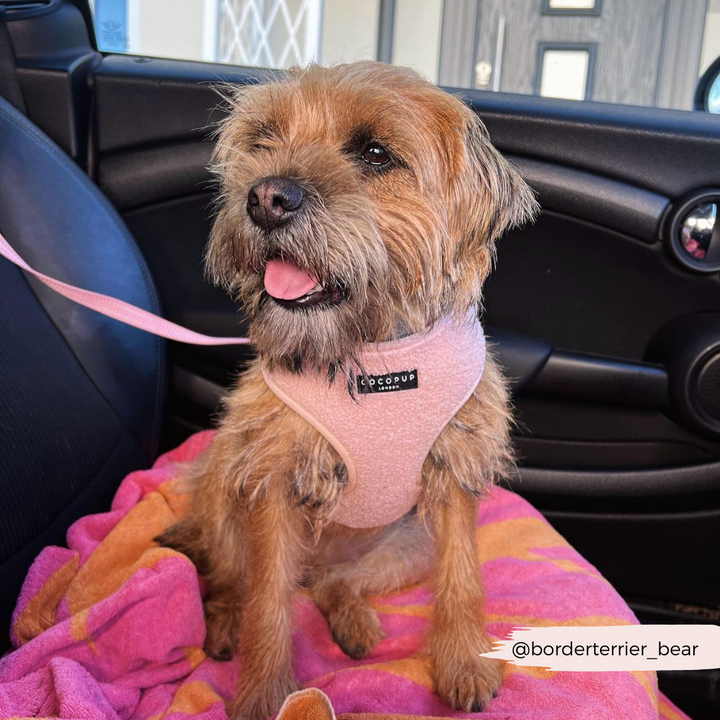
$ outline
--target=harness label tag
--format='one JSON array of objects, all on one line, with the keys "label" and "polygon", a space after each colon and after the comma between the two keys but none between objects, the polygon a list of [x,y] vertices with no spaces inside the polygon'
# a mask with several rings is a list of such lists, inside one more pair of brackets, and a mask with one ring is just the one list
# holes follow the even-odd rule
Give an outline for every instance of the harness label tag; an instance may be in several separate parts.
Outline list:
[{"label": "harness label tag", "polygon": [[366,394],[386,392],[393,392],[414,389],[418,389],[418,372],[416,368],[413,370],[406,370],[379,375],[357,376],[357,386],[359,394]]}]

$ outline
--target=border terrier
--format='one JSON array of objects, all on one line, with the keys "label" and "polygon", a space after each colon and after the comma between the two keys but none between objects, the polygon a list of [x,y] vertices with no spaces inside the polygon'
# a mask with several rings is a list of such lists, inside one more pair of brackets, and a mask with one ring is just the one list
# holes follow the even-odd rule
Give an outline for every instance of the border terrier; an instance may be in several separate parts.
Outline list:
[{"label": "border terrier", "polygon": [[239,649],[243,666],[238,694],[228,707],[231,718],[269,718],[296,687],[292,670],[292,606],[297,587],[309,588],[339,647],[355,660],[371,654],[384,635],[370,599],[428,579],[436,601],[426,640],[438,694],[457,710],[480,711],[493,699],[502,681],[502,663],[479,656],[492,648],[484,626],[484,589],[478,566],[475,526],[478,507],[494,480],[512,468],[508,392],[501,371],[485,345],[477,315],[499,235],[532,219],[538,206],[528,186],[492,146],[485,128],[471,108],[408,69],[370,62],[292,70],[265,83],[232,89],[229,115],[219,128],[213,166],[221,185],[218,211],[205,257],[210,276],[241,301],[251,322],[250,337],[258,353],[226,401],[222,419],[209,451],[186,473],[193,504],[188,516],[158,540],[189,555],[206,581],[207,653],[216,659],[229,659]]}]

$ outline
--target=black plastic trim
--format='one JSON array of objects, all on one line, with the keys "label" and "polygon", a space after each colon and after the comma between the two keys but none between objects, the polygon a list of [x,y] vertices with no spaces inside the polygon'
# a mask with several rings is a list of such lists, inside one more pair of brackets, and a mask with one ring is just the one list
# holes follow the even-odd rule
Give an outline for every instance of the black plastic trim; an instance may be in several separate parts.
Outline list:
[{"label": "black plastic trim", "polygon": [[59,8],[60,0],[27,0],[23,3],[22,0],[5,0],[5,2],[0,1],[0,6],[5,6],[6,16],[8,21],[28,19],[55,12]]},{"label": "black plastic trim", "polygon": [[619,360],[577,353],[554,350],[540,372],[527,386],[527,390],[540,394],[569,398],[578,401],[586,401],[646,408],[663,409],[669,406],[667,373],[663,368],[655,365]]},{"label": "black plastic trim", "polygon": [[517,394],[541,372],[552,352],[552,346],[545,341],[533,337],[491,327],[485,328],[491,350],[503,369],[505,375],[508,379],[513,393]]},{"label": "black plastic trim", "polygon": [[669,204],[669,198],[625,183],[557,164],[509,154],[508,159],[514,164],[524,178],[538,194],[538,198],[542,207],[554,210],[613,229],[649,243],[655,243],[658,239],[661,220]]},{"label": "black plastic trim", "polygon": [[496,93],[460,88],[444,88],[465,98],[485,122],[494,145],[505,153],[535,158],[613,178],[670,198],[676,198],[703,186],[711,186],[717,183],[717,169],[720,158],[720,116],[703,113],[594,102],[581,102],[507,93]]},{"label": "black plastic trim", "polygon": [[227,65],[122,55],[108,55],[103,58],[95,73],[98,143],[98,151],[101,155],[109,151],[188,139],[199,139],[208,135],[213,125],[224,117],[225,113],[216,87],[225,83],[251,84],[269,78],[271,74],[268,70]]},{"label": "black plastic trim", "polygon": [[170,388],[173,398],[180,398],[210,412],[217,412],[222,400],[228,393],[228,389],[198,374],[174,364],[170,372]]},{"label": "black plastic trim", "polygon": [[[591,102],[577,102],[507,93],[494,93],[456,88],[445,88],[450,92],[463,96],[484,120],[494,144],[504,153],[541,160],[606,177],[673,199],[704,186],[717,184],[717,168],[720,161],[720,117],[711,114]],[[223,116],[218,96],[211,86],[222,82],[253,83],[270,77],[272,73],[266,70],[225,65],[129,56],[111,55],[105,57],[97,71],[99,153],[160,142],[169,142],[198,136],[199,130]]]},{"label": "black plastic trim", "polygon": [[208,191],[212,188],[212,177],[207,169],[215,144],[196,140],[172,143],[129,151],[111,153],[103,157],[97,172],[97,182],[116,208],[123,211]]},{"label": "black plastic trim", "polygon": [[627,471],[587,471],[544,469],[528,467],[521,468],[516,476],[507,483],[513,490],[521,494],[530,493],[592,498],[674,496],[720,491],[720,461],[685,467]]},{"label": "black plastic trim", "polygon": [[88,117],[90,105],[90,93],[88,83],[93,65],[100,58],[91,46],[84,18],[78,8],[67,2],[55,2],[37,13],[12,15],[7,18],[17,66],[17,73],[25,100],[28,117],[80,165],[84,165],[88,131]]},{"label": "black plastic trim", "polygon": [[673,409],[681,421],[692,429],[716,438],[720,435],[720,421],[707,412],[706,407],[714,403],[716,398],[702,397],[700,393],[701,383],[701,374],[708,363],[717,358],[720,351],[720,313],[703,313],[678,319],[662,330],[648,347],[647,358],[666,365],[670,381],[668,390]]}]

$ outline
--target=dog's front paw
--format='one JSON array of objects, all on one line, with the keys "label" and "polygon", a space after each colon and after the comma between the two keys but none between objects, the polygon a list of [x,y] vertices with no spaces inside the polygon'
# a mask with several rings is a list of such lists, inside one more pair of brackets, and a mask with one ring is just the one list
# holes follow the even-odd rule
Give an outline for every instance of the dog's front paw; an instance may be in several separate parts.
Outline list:
[{"label": "dog's front paw", "polygon": [[236,608],[225,602],[218,602],[210,600],[205,603],[205,614],[207,633],[204,648],[207,655],[216,660],[226,661],[231,660],[237,649],[239,632],[239,614]]},{"label": "dog's front paw", "polygon": [[497,692],[502,682],[502,663],[497,660],[477,656],[471,660],[445,662],[440,666],[436,659],[436,675],[437,693],[456,710],[463,710],[467,712],[480,712],[488,707],[491,700],[497,696]]},{"label": "dog's front paw", "polygon": [[279,710],[286,697],[298,689],[294,681],[289,679],[279,680],[268,682],[261,678],[256,679],[241,675],[241,688],[237,698],[227,707],[229,720],[266,720]]},{"label": "dog's front paw", "polygon": [[342,604],[330,612],[328,616],[328,622],[335,640],[345,654],[354,659],[359,660],[372,651],[381,639],[385,636],[376,612],[366,601],[362,600],[357,602]]}]

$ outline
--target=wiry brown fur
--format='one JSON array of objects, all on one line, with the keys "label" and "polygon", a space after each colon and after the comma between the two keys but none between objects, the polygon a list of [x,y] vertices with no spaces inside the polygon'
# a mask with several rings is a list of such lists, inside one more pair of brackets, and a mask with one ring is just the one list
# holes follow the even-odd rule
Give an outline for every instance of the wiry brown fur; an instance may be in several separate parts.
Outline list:
[{"label": "wiry brown fur", "polygon": [[[477,569],[474,524],[478,503],[494,479],[507,471],[511,463],[507,389],[491,353],[476,391],[441,433],[424,463],[421,493],[416,511],[387,527],[354,531],[330,520],[347,480],[344,465],[329,442],[267,389],[259,363],[300,371],[349,374],[362,345],[424,330],[446,314],[461,316],[481,300],[481,289],[493,262],[495,240],[508,228],[532,218],[537,206],[528,188],[491,145],[484,128],[470,108],[409,71],[372,62],[292,71],[278,81],[234,90],[231,113],[219,132],[215,168],[222,182],[221,206],[206,255],[212,277],[240,297],[252,322],[251,335],[259,354],[227,401],[224,416],[210,449],[189,474],[194,506],[187,519],[164,534],[162,542],[188,553],[208,582],[206,650],[215,657],[229,658],[238,643],[243,659],[242,687],[229,709],[233,718],[269,717],[293,688],[290,636],[292,595],[299,582],[310,586],[341,649],[356,659],[372,652],[383,633],[368,598],[433,576],[436,608],[428,639],[439,694],[457,709],[477,710],[488,703],[501,683],[501,664],[478,656],[491,646],[484,631],[482,581]],[[347,297],[340,304],[292,311],[275,303],[264,293],[262,277],[267,260],[280,254],[315,274],[323,287],[342,287]],[[268,233],[252,223],[245,209],[249,188],[269,175],[290,178],[306,189],[308,207],[292,222]],[[380,171],[362,164],[359,145],[371,139],[382,143],[394,156],[394,166]]]}]

